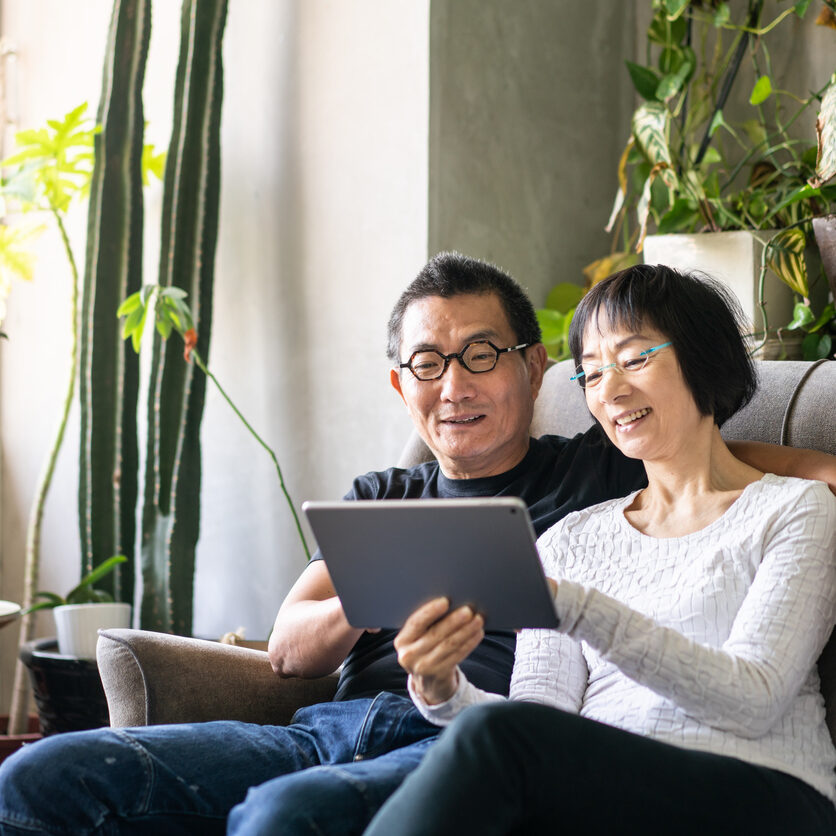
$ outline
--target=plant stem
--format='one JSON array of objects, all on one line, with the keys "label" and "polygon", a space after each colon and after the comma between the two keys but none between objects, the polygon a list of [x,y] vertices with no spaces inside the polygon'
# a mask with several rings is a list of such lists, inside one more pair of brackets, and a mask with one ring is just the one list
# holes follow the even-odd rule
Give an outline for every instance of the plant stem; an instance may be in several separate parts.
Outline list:
[{"label": "plant stem", "polygon": [[270,456],[276,469],[281,489],[284,495],[293,517],[297,531],[308,561],[310,561],[311,555],[293,502],[286,487],[278,460],[274,452],[266,443],[249,423],[227,394],[217,379],[205,364],[202,358],[196,349],[192,349],[191,356],[197,366],[214,384],[226,402],[235,413],[258,443],[265,449]]},{"label": "plant stem", "polygon": [[[50,488],[57,460],[63,441],[74,394],[78,362],[78,309],[79,277],[75,260],[62,216],[59,211],[51,207],[52,214],[55,218],[70,265],[72,274],[71,305],[72,313],[70,369],[60,422],[37,486],[28,524],[24,574],[23,609],[32,605],[39,577],[41,533],[46,498]],[[17,660],[8,728],[8,734],[22,734],[26,728],[29,687],[25,666]],[[19,645],[31,641],[34,636],[34,614],[26,614],[21,620]]]},{"label": "plant stem", "polygon": [[730,68],[725,78],[719,95],[711,116],[707,123],[706,130],[693,164],[694,168],[700,164],[707,150],[711,140],[711,128],[716,116],[723,108],[729,95],[749,42],[750,32],[755,30],[760,17],[763,4],[763,0],[750,0],[748,22],[741,36]]}]

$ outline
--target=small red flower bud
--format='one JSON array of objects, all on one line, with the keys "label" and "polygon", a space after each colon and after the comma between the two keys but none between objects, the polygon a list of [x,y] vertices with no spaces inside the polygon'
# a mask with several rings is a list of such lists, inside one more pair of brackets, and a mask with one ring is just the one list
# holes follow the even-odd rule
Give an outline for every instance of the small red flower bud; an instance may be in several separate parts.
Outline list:
[{"label": "small red flower bud", "polygon": [[197,343],[198,336],[195,329],[192,328],[187,330],[183,337],[185,346],[184,351],[184,358],[186,362],[190,362],[191,353]]}]

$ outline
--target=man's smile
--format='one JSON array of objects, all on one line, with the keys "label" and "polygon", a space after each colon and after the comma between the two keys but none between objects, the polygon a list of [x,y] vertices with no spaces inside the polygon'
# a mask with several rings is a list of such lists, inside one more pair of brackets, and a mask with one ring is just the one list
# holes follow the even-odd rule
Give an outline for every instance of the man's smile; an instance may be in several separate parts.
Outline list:
[{"label": "man's smile", "polygon": [[477,415],[472,415],[457,417],[440,418],[440,424],[449,424],[461,426],[464,425],[471,425],[483,419],[486,416],[483,414],[475,414]]}]

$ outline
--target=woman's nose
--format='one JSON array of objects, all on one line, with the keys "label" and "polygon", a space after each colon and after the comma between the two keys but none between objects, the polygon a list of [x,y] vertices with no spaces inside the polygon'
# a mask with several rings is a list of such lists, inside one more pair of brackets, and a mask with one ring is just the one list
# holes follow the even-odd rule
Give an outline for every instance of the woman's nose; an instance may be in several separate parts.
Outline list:
[{"label": "woman's nose", "polygon": [[611,402],[630,391],[631,387],[627,375],[617,365],[613,365],[603,370],[601,380],[595,390],[599,393],[599,397],[602,401]]}]

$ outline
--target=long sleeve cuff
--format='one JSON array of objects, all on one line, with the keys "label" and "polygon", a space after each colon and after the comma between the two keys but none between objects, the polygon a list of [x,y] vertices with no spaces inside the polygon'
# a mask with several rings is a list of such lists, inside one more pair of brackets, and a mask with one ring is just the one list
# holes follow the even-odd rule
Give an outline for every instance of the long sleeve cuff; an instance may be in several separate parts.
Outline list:
[{"label": "long sleeve cuff", "polygon": [[504,700],[503,696],[483,691],[470,683],[458,666],[456,670],[458,680],[456,689],[452,696],[446,701],[438,704],[430,705],[425,702],[414,687],[412,674],[408,676],[407,685],[411,699],[424,718],[435,725],[443,727],[447,725],[463,710],[471,705],[486,702]]}]

